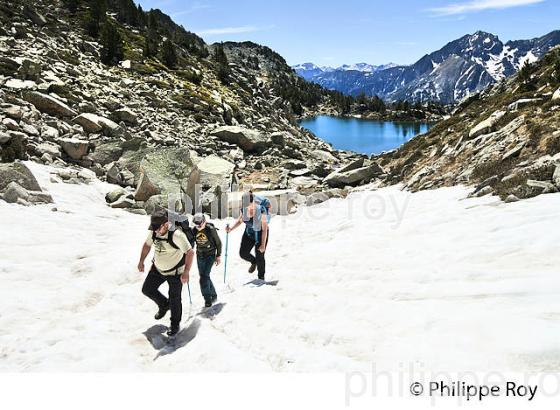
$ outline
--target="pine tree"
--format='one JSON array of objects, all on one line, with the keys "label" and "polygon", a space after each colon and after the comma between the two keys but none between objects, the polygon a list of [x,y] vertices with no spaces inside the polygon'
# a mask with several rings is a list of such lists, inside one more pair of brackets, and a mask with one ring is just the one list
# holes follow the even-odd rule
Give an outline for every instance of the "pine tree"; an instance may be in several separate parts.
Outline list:
[{"label": "pine tree", "polygon": [[167,38],[162,45],[162,60],[165,65],[169,68],[174,68],[178,61],[177,53],[176,52],[175,47],[172,42]]},{"label": "pine tree", "polygon": [[527,60],[519,71],[518,75],[518,79],[526,89],[530,88],[532,83],[532,79],[533,67]]},{"label": "pine tree", "polygon": [[147,33],[145,39],[145,43],[143,53],[145,58],[153,57],[157,56],[159,45],[160,40],[158,32],[158,25],[157,20],[154,13],[150,11],[148,14],[148,28]]},{"label": "pine tree", "polygon": [[89,35],[93,37],[97,37],[99,35],[102,25],[106,19],[106,13],[107,7],[106,0],[88,0],[89,11],[86,23],[86,29]]},{"label": "pine tree", "polygon": [[224,50],[223,43],[218,43],[220,44],[216,44],[214,51],[213,60],[222,65],[227,65],[228,63],[228,59],[226,54]]},{"label": "pine tree", "polygon": [[119,62],[124,58],[122,37],[114,24],[108,21],[104,25],[101,33],[101,37],[100,41],[102,46],[101,53],[101,60],[104,64],[113,65]]}]

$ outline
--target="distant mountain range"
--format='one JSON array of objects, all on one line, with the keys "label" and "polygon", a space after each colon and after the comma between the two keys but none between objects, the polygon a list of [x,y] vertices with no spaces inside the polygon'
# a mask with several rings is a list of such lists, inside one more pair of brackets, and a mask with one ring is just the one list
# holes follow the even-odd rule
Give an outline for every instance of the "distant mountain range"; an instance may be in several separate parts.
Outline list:
[{"label": "distant mountain range", "polygon": [[539,59],[552,48],[560,44],[560,31],[554,31],[544,36],[528,40],[509,41],[505,44],[495,35],[481,31],[467,35],[449,43],[439,50],[425,56],[412,65],[404,66],[386,65],[376,66],[363,63],[343,66],[336,69],[321,67],[308,63],[292,67],[298,74],[309,81],[317,83],[328,89],[336,90],[354,96],[364,93],[371,96],[376,95],[388,101],[402,100],[417,101],[439,101],[443,103],[453,103],[484,89],[488,86],[516,73],[526,61],[533,62]]},{"label": "distant mountain range", "polygon": [[293,66],[292,67],[296,72],[299,75],[309,81],[313,81],[315,77],[317,77],[325,73],[338,72],[357,71],[367,73],[377,72],[378,71],[397,66],[397,64],[391,63],[383,65],[373,65],[365,63],[358,63],[349,65],[345,64],[337,68],[325,66],[320,67],[312,63],[304,63]]}]

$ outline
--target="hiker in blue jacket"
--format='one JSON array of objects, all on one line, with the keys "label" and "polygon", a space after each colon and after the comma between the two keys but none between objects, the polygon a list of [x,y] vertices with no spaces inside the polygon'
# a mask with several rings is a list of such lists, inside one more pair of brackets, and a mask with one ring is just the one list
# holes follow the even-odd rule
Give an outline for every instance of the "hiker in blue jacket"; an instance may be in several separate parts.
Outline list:
[{"label": "hiker in blue jacket", "polygon": [[[240,257],[252,264],[247,272],[252,273],[257,270],[259,279],[264,280],[266,266],[265,257],[265,253],[270,233],[268,222],[270,203],[267,199],[257,196],[250,191],[243,194],[242,202],[243,209],[237,221],[230,227],[226,227],[226,232],[231,232],[243,223],[245,223],[245,230],[242,237],[240,248]],[[251,254],[252,248],[255,248],[255,255]]]}]

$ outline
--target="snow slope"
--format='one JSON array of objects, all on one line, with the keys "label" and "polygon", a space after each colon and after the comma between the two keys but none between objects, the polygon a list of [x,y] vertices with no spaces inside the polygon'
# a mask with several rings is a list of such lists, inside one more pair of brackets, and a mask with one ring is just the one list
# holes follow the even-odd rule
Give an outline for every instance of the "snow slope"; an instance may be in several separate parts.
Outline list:
[{"label": "snow slope", "polygon": [[50,184],[48,167],[29,163],[42,186],[54,196],[58,212],[51,211],[52,206],[23,207],[0,202],[0,301],[0,371],[331,371],[370,370],[374,361],[378,369],[395,370],[416,360],[427,370],[492,370],[560,370],[560,279],[558,275],[560,232],[560,193],[506,205],[492,197],[462,200],[468,191],[460,187],[410,194],[395,187],[353,194],[346,200],[332,200],[288,217],[273,217],[268,255],[268,280],[280,279],[278,286],[243,286],[254,278],[237,256],[241,230],[230,235],[229,286],[222,284],[222,266],[212,273],[224,309],[212,320],[196,316],[202,303],[194,267],[191,285],[194,307],[189,309],[187,289],[184,290],[184,331],[181,346],[175,351],[157,350],[145,337],[167,324],[168,317],[159,324],[152,319],[156,308],[140,291],[144,275],[135,270],[148,219],[104,206],[103,196],[112,186],[98,181],[91,185]]}]

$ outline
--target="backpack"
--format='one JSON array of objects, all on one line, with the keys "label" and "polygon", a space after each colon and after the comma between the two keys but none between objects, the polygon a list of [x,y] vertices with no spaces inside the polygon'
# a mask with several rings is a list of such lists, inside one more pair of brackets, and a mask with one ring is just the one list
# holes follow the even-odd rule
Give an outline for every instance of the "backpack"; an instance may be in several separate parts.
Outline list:
[{"label": "backpack", "polygon": [[190,228],[188,219],[186,219],[182,221],[175,221],[175,229],[171,230],[172,229],[168,230],[167,234],[167,238],[157,238],[155,230],[152,233],[152,240],[155,241],[157,240],[160,241],[162,240],[168,242],[173,248],[178,249],[180,248],[173,242],[173,236],[175,232],[178,228],[182,230],[185,234],[190,245],[192,249],[195,244],[195,237],[191,228]]}]

